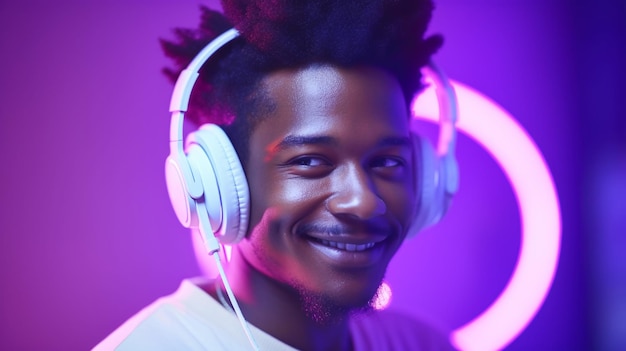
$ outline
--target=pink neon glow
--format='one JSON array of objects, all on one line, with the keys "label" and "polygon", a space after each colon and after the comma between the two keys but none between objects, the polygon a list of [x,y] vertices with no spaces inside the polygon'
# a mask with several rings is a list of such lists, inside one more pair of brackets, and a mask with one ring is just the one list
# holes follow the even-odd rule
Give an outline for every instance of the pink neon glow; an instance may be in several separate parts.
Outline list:
[{"label": "pink neon glow", "polygon": [[[452,343],[462,350],[499,350],[509,344],[526,328],[541,306],[551,286],[556,269],[560,250],[561,220],[559,205],[555,187],[549,170],[539,150],[527,133],[508,112],[481,94],[457,82],[452,82],[458,98],[459,116],[458,129],[473,138],[487,150],[502,168],[514,190],[520,211],[522,234],[519,257],[514,271],[508,283],[500,295],[486,310],[469,322],[451,333],[450,338]],[[438,119],[438,107],[434,89],[428,88],[413,104],[414,115],[436,123]]]},{"label": "pink neon glow", "polygon": [[377,291],[376,297],[373,302],[372,307],[377,310],[383,310],[387,308],[391,302],[392,292],[391,288],[387,282],[383,281],[379,287]]}]

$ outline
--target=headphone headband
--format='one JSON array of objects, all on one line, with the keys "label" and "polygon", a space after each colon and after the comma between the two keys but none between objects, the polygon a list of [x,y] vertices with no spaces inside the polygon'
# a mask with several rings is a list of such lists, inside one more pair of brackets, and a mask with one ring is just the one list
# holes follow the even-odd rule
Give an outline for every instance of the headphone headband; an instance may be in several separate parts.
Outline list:
[{"label": "headphone headband", "polygon": [[170,103],[170,112],[186,112],[188,107],[189,98],[191,94],[191,91],[197,79],[201,68],[212,55],[222,47],[240,35],[239,33],[235,28],[231,28],[217,37],[201,50],[181,73],[176,82]]},{"label": "headphone headband", "polygon": [[458,166],[455,155],[456,145],[456,124],[458,120],[458,104],[455,91],[449,80],[443,71],[431,60],[428,65],[423,68],[423,72],[425,76],[433,81],[437,98],[439,110],[439,132],[437,148],[437,153],[444,165],[443,168],[447,171],[442,175],[446,178],[440,180],[444,186],[446,206],[448,206],[451,199],[458,190],[459,184],[459,175]]},{"label": "headphone headband", "polygon": [[[190,63],[180,74],[175,84],[174,90],[171,97],[170,104],[171,119],[170,124],[170,156],[175,162],[179,164],[179,176],[186,185],[186,190],[192,198],[199,199],[203,193],[203,188],[199,179],[195,179],[186,159],[183,142],[183,127],[184,115],[188,108],[189,101],[193,87],[199,75],[199,70],[213,54],[226,44],[238,37],[239,33],[234,27],[223,33],[212,41],[199,52]],[[177,213],[180,220],[182,214]]]},{"label": "headphone headband", "polygon": [[[239,36],[237,29],[231,28],[217,37],[200,51],[180,74],[177,80],[171,97],[169,110],[172,114],[172,119],[170,127],[170,142],[180,142],[182,151],[184,114],[187,110],[192,89],[199,76],[199,71],[212,55],[225,45]],[[456,95],[453,88],[444,72],[431,60],[423,69],[424,75],[432,80],[435,86],[439,108],[440,118],[440,130],[437,151],[440,156],[448,154],[454,155],[456,142],[456,124],[458,117],[458,111]]]}]

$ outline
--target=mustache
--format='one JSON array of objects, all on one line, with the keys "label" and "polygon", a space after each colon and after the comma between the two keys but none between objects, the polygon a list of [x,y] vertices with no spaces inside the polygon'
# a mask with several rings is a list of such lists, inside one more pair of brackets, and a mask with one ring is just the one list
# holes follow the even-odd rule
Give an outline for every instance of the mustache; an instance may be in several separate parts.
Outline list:
[{"label": "mustache", "polygon": [[299,235],[305,235],[312,232],[315,233],[330,235],[353,234],[361,233],[373,235],[390,234],[391,232],[391,227],[380,224],[372,224],[352,226],[341,224],[308,223],[305,223],[297,227],[296,232]]}]

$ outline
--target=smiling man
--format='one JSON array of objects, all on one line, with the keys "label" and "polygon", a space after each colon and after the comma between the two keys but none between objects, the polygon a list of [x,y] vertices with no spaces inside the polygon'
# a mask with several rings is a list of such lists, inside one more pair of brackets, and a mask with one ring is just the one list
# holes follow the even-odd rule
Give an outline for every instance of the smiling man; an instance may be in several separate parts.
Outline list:
[{"label": "smiling man", "polygon": [[417,171],[420,162],[410,127],[409,105],[414,94],[422,88],[420,69],[441,44],[441,37],[423,38],[433,8],[429,0],[321,1],[230,1],[223,2],[225,15],[203,8],[202,22],[198,30],[176,30],[177,42],[163,41],[165,51],[179,66],[166,72],[174,80],[202,47],[233,25],[242,35],[218,51],[203,68],[190,100],[190,108],[185,117],[199,125],[208,123],[221,125],[233,146],[250,189],[249,221],[245,235],[233,248],[226,276],[247,323],[251,325],[253,341],[249,342],[224,293],[225,287],[221,280],[185,280],[179,290],[144,309],[98,345],[96,349],[228,350],[251,349],[254,344],[265,350],[449,350],[448,340],[426,326],[396,312],[373,312],[371,306],[389,263],[404,240],[420,206]]},{"label": "smiling man", "polygon": [[351,338],[347,332],[350,312],[367,308],[383,278],[388,264],[404,239],[415,206],[412,147],[405,102],[397,82],[384,71],[372,68],[342,68],[315,65],[300,70],[283,70],[272,73],[264,79],[264,88],[276,107],[271,119],[259,124],[252,133],[247,168],[252,202],[250,230],[248,237],[236,246],[229,271],[238,273],[231,281],[234,291],[248,291],[259,302],[244,306],[247,320],[256,326],[267,325],[272,327],[266,331],[293,346],[303,349],[311,348],[345,350],[350,349]]},{"label": "smiling man", "polygon": [[275,300],[281,311],[293,305],[300,308],[298,301],[307,301],[304,312],[315,312],[305,317],[321,321],[343,319],[346,312],[367,306],[381,282],[388,264],[404,239],[416,204],[413,170],[413,150],[405,102],[399,85],[390,75],[379,69],[362,67],[345,69],[326,65],[316,65],[297,70],[283,70],[272,73],[264,79],[264,88],[276,107],[271,119],[258,125],[251,136],[247,171],[252,199],[250,233],[237,247],[231,265],[234,269],[249,270],[253,280],[246,276],[243,282],[252,281],[259,282],[261,291],[274,290],[267,299]]}]

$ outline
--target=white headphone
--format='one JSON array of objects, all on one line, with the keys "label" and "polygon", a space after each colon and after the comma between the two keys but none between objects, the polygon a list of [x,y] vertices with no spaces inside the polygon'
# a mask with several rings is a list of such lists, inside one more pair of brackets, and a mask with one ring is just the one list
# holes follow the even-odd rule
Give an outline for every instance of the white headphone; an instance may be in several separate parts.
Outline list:
[{"label": "white headphone", "polygon": [[[208,44],[181,73],[177,81],[171,98],[170,109],[172,116],[170,128],[170,154],[167,158],[165,170],[168,193],[177,217],[185,228],[200,228],[201,232],[211,230],[221,244],[235,244],[246,235],[250,204],[248,187],[243,168],[231,143],[220,127],[208,123],[189,135],[183,149],[183,121],[193,86],[198,77],[200,68],[217,50],[238,36],[236,29],[230,29]],[[438,222],[445,213],[458,187],[459,179],[457,163],[454,154],[456,134],[455,123],[457,119],[456,97],[453,89],[444,75],[431,63],[425,70],[425,75],[432,80],[436,90],[440,113],[439,147],[437,152],[428,140],[413,134],[417,158],[416,172],[419,201],[409,235],[414,235],[422,229]]]}]

